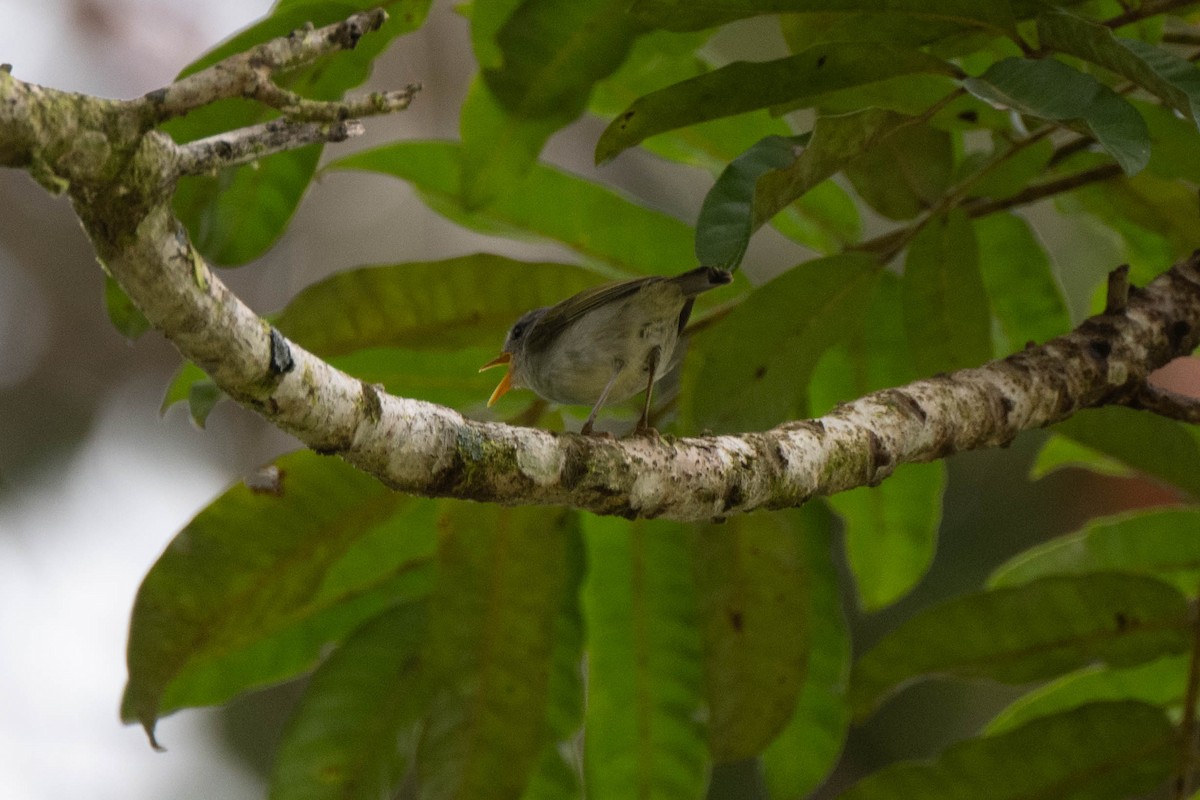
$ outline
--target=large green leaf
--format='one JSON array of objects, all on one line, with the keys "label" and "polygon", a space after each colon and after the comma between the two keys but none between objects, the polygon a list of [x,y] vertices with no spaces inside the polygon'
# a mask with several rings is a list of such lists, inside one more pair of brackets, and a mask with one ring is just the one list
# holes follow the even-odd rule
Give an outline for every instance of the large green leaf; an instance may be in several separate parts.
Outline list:
[{"label": "large green leaf", "polygon": [[756,218],[754,204],[758,179],[766,172],[790,166],[797,157],[796,147],[806,142],[808,137],[791,137],[771,136],[763,139],[730,162],[706,195],[696,226],[696,255],[700,263],[730,269],[738,267],[745,253],[754,230]]},{"label": "large green leaf", "polygon": [[885,217],[897,220],[912,219],[932,206],[950,186],[954,165],[953,139],[949,133],[928,125],[906,125],[897,129],[847,165],[846,174],[860,196],[873,208]]},{"label": "large green leaf", "polygon": [[461,204],[468,212],[484,208],[505,193],[512,191],[533,166],[546,142],[553,134],[573,119],[570,115],[526,117],[517,116],[501,106],[481,78],[476,77],[469,88],[460,112],[460,136],[462,143]]},{"label": "large green leaf", "polygon": [[637,273],[673,274],[694,266],[691,228],[680,220],[642,206],[604,186],[548,166],[537,164],[517,186],[484,209],[471,211],[462,204],[459,189],[461,182],[461,145],[447,141],[409,141],[365,151],[334,161],[329,168],[375,171],[411,182],[432,209],[465,226],[487,233],[519,237],[536,237],[560,242],[591,261],[609,265],[614,275]]},{"label": "large green leaf", "polygon": [[1060,435],[1052,435],[1046,439],[1030,468],[1029,475],[1031,479],[1038,480],[1055,471],[1070,467],[1086,469],[1101,475],[1116,477],[1127,478],[1135,474],[1127,465],[1092,448]]},{"label": "large green leaf", "polygon": [[1181,703],[1185,693],[1189,664],[1189,656],[1167,656],[1152,662],[1132,667],[1116,669],[1100,665],[1086,667],[1038,688],[1015,701],[998,714],[984,729],[990,735],[1010,730],[1028,721],[1099,701],[1133,700],[1158,706],[1167,707]]},{"label": "large green leaf", "polygon": [[979,250],[971,223],[963,211],[957,210],[932,220],[920,231],[909,247],[905,265],[902,295],[905,327],[914,361],[920,373],[925,375],[980,365],[992,358],[991,318],[987,296],[979,269]]},{"label": "large green leaf", "polygon": [[543,0],[526,0],[518,4],[500,3],[500,14],[486,2],[484,14],[472,14],[472,36],[478,50],[483,48],[482,77],[471,86],[461,114],[461,136],[463,143],[462,195],[467,208],[480,208],[510,190],[532,166],[549,136],[582,114],[594,84],[614,71],[626,56],[637,33],[621,2],[614,0],[578,0],[568,3]]},{"label": "large green leaf", "polygon": [[566,587],[555,620],[553,661],[548,690],[546,735],[531,778],[521,800],[570,800],[581,796],[582,790],[577,743],[583,724],[584,702],[583,676],[581,666],[583,662],[584,635],[580,591],[586,569],[584,545],[578,527],[574,524],[566,534],[566,572],[564,579]]},{"label": "large green leaf", "polygon": [[337,460],[301,451],[285,457],[252,483],[235,485],[200,513],[178,534],[144,579],[134,604],[128,644],[129,679],[122,704],[122,718],[141,722],[151,733],[157,717],[182,707],[222,703],[244,690],[288,678],[311,668],[328,642],[336,641],[367,618],[402,599],[426,593],[429,587],[434,505],[393,492],[373,478]]},{"label": "large green leaf", "polygon": [[441,519],[437,559],[438,579],[429,605],[429,632],[423,658],[433,693],[417,753],[422,798],[519,798],[526,788],[549,735],[547,719],[559,611],[568,592],[568,548],[574,517],[565,510],[538,508],[508,508],[455,503]]},{"label": "large green leaf", "polygon": [[271,779],[270,800],[368,800],[396,794],[409,766],[417,732],[429,696],[422,683],[419,657],[426,630],[426,610],[424,602],[413,602],[385,611],[353,632],[315,673],[283,733]]},{"label": "large green leaf", "polygon": [[1145,264],[1133,263],[1135,281],[1140,266],[1144,273],[1158,274],[1177,258],[1200,246],[1200,231],[1195,224],[1192,206],[1195,191],[1175,176],[1166,178],[1147,172],[1131,177],[1127,176],[1082,187],[1070,196],[1076,208],[1082,207],[1118,233],[1133,248],[1143,246],[1139,239],[1151,237],[1160,238],[1167,244],[1161,262],[1148,271]]},{"label": "large green leaf", "polygon": [[615,71],[626,57],[638,30],[637,24],[626,12],[627,0],[575,0],[567,4],[555,0],[523,0],[495,35],[503,59],[501,68],[484,68],[483,78],[501,104],[515,115],[527,117],[570,115],[572,119],[584,111],[593,83]]},{"label": "large green leaf", "polygon": [[[639,37],[623,65],[609,77],[596,83],[589,105],[591,112],[606,118],[613,118],[640,97],[670,85],[708,72],[712,68],[699,51],[709,37],[708,33],[682,34],[655,32]],[[729,161],[767,135],[788,135],[791,131],[782,120],[763,110],[733,117],[726,117],[658,135],[644,144],[645,148],[668,159],[719,173]]]},{"label": "large green leaf", "polygon": [[[258,257],[281,236],[311,179],[322,150],[319,144],[270,156],[254,164],[222,170],[215,175],[182,179],[174,195],[174,207],[200,251],[215,264],[239,265]],[[338,100],[346,90],[361,84],[369,75],[372,62],[396,36],[420,28],[428,11],[430,0],[395,0],[391,2],[343,0],[331,2],[304,1],[280,3],[269,17],[229,39],[186,68],[180,76],[190,74],[259,43],[285,35],[306,24],[323,25],[342,20],[354,12],[381,6],[389,12],[389,19],[380,30],[362,38],[354,50],[337,53],[276,79],[282,86],[312,99]],[[231,99],[192,110],[186,117],[169,121],[163,127],[178,141],[184,142],[255,124],[278,115],[275,111],[247,100]]]},{"label": "large green leaf", "polygon": [[993,64],[981,76],[963,81],[963,86],[974,95],[988,101],[1009,107],[1020,113],[1048,120],[1061,121],[1080,120],[1128,174],[1137,173],[1147,164],[1150,153],[1150,138],[1145,122],[1130,103],[1098,80],[1054,59],[1025,59],[1012,57]]},{"label": "large green leaf", "polygon": [[1025,189],[1033,182],[1044,175],[1048,164],[1054,153],[1053,142],[1048,138],[1012,143],[1006,129],[993,135],[994,144],[992,152],[980,151],[970,153],[958,164],[956,182],[963,181],[968,188],[971,197],[984,197],[997,200],[1011,198]]},{"label": "large green leaf", "polygon": [[631,12],[647,26],[678,31],[697,30],[756,15],[793,12],[889,12],[935,23],[948,21],[963,26],[976,27],[998,34],[1009,33],[1013,24],[1013,12],[1008,2],[972,0],[724,0],[720,2],[697,2],[693,0],[635,0]]},{"label": "large green leaf", "polygon": [[789,167],[763,174],[756,187],[754,228],[761,225],[843,168],[850,162],[881,143],[895,133],[915,123],[914,118],[879,109],[869,109],[853,114],[817,118],[808,145]]},{"label": "large green leaf", "polygon": [[901,74],[920,73],[956,75],[956,67],[923,52],[874,43],[826,43],[794,56],[763,62],[736,62],[639,98],[614,120],[601,136],[596,148],[596,159],[598,164],[656,134],[701,122],[783,104],[795,104],[832,91],[875,82]]},{"label": "large green leaf", "polygon": [[1188,60],[1160,47],[1138,40],[1115,37],[1108,26],[1092,22],[1061,10],[1053,10],[1040,15],[1037,20],[1038,36],[1042,47],[1073,55],[1106,68],[1159,97],[1181,112],[1190,116],[1196,125],[1200,125],[1200,70]]},{"label": "large green leaf", "polygon": [[685,375],[685,385],[693,388],[684,400],[694,428],[721,431],[768,428],[793,417],[804,404],[810,375],[825,350],[854,331],[865,313],[879,269],[874,261],[863,255],[849,254],[804,262],[759,288],[734,310],[718,326],[693,340]]},{"label": "large green leaf", "polygon": [[583,608],[589,637],[584,752],[585,796],[597,798],[664,797],[683,799],[703,797],[706,781],[707,757],[700,633],[686,530],[677,524],[584,516],[589,572],[583,589]]},{"label": "large green leaf", "polygon": [[1170,509],[1133,512],[1090,522],[1079,531],[1036,546],[1017,555],[996,569],[989,580],[989,587],[1018,585],[1047,575],[1084,573],[1113,570],[1150,575],[1172,582],[1184,593],[1195,594],[1200,571],[1200,509]]},{"label": "large green leaf", "polygon": [[904,762],[882,769],[839,796],[845,800],[943,800],[947,798],[970,798],[974,800],[1030,800],[1049,797],[1074,800],[1105,800],[1144,795],[1163,783],[1172,772],[1175,747],[1174,728],[1161,709],[1134,702],[1094,703],[1058,715],[1037,719],[1009,732],[954,744],[930,763]]},{"label": "large green leaf", "polygon": [[1200,497],[1200,439],[1193,428],[1185,424],[1149,413],[1111,406],[1103,408],[1085,410],[1054,426],[1053,431],[1123,463],[1143,473],[1180,489],[1195,497]]},{"label": "large green leaf", "polygon": [[978,245],[979,268],[991,307],[1007,340],[1007,346],[1001,349],[1004,353],[1020,349],[1030,342],[1043,343],[1070,330],[1071,322],[1066,302],[1053,267],[1044,249],[1031,228],[1022,218],[1011,214],[995,214],[972,221]]},{"label": "large green leaf", "polygon": [[1100,659],[1113,666],[1129,666],[1184,651],[1189,645],[1188,601],[1176,588],[1152,578],[1116,573],[1096,573],[1087,575],[1046,577],[1017,587],[1006,587],[956,598],[926,609],[900,625],[857,661],[852,672],[850,703],[857,717],[865,716],[888,692],[915,678],[932,674],[1020,683],[1051,677]]},{"label": "large green leaf", "polygon": [[483,253],[438,261],[364,267],[337,273],[305,288],[293,298],[275,320],[280,331],[304,347],[322,356],[344,355],[363,348],[380,347],[446,350],[472,345],[489,346],[498,351],[508,327],[526,310],[556,303],[599,282],[597,272],[569,264],[523,262],[492,254]]},{"label": "large green leaf", "polygon": [[830,516],[819,502],[810,502],[800,510],[782,515],[795,529],[801,550],[808,597],[807,609],[810,642],[805,682],[800,697],[790,721],[761,756],[763,779],[773,800],[789,800],[806,797],[823,781],[836,764],[849,727],[849,711],[844,700],[850,662],[850,641],[841,601],[837,571],[832,552],[832,526]]},{"label": "large green leaf", "polygon": [[741,515],[722,525],[708,525],[696,530],[694,560],[704,646],[705,683],[709,709],[709,746],[716,762],[731,762],[755,756],[769,744],[793,716],[809,658],[808,592],[805,585],[805,565],[797,535],[778,514]]},{"label": "large green leaf", "polygon": [[936,536],[941,519],[942,497],[946,481],[945,467],[940,461],[927,464],[904,465],[877,487],[863,487],[829,497],[830,507],[842,517],[846,526],[846,550],[862,609],[872,611],[885,607],[907,594],[928,570],[936,550]]},{"label": "large green leaf", "polygon": [[[842,517],[845,527],[845,549],[862,608],[870,610],[882,608],[907,593],[925,574],[934,557],[941,514],[941,499],[945,478],[945,466],[940,462],[904,466],[876,488],[866,487],[834,495],[827,502]],[[900,299],[900,280],[891,273],[882,273],[866,316],[870,323],[848,337],[847,341],[829,349],[815,370],[811,384],[811,413],[822,414],[836,405],[880,389],[903,385],[916,377],[904,332]]]}]

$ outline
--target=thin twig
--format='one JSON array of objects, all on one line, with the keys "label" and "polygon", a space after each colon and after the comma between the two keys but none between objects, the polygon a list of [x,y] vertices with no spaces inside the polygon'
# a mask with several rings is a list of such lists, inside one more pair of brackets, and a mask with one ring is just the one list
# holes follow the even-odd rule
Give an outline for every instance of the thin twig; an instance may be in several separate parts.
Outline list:
[{"label": "thin twig", "polygon": [[1175,392],[1146,382],[1131,396],[1123,403],[1129,407],[1148,411],[1167,418],[1191,424],[1200,424],[1200,398]]},{"label": "thin twig", "polygon": [[1130,269],[1129,264],[1123,264],[1109,273],[1107,283],[1106,306],[1104,312],[1107,315],[1123,314],[1128,306],[1130,286],[1128,278]]},{"label": "thin twig", "polygon": [[292,122],[282,119],[223,133],[178,146],[177,174],[181,176],[211,174],[223,168],[250,163],[273,154],[296,149],[310,144],[326,142],[339,142],[360,134],[365,130],[360,122],[352,120],[327,124],[312,122]]},{"label": "thin twig", "polygon": [[[139,100],[148,125],[155,125],[221,99],[236,97],[250,97],[273,107],[296,105],[293,94],[273,84],[272,76],[311,63],[320,57],[335,51],[353,49],[362,36],[381,27],[388,16],[381,8],[352,15],[344,21],[320,28],[309,25],[290,34],[261,44],[247,51],[229,57],[200,71],[182,78],[169,86],[149,93]],[[335,111],[327,111],[318,116],[306,105],[317,101],[306,101],[301,104],[308,112],[306,119],[337,120],[370,113],[360,110],[356,113],[341,114]],[[336,109],[341,103],[332,102],[325,105]],[[387,109],[381,109],[377,113],[385,113]]]},{"label": "thin twig", "polygon": [[1196,4],[1196,0],[1160,0],[1160,2],[1145,2],[1140,7],[1132,9],[1106,20],[1102,24],[1115,30],[1116,29],[1139,21],[1184,7]]},{"label": "thin twig", "polygon": [[[1012,196],[995,200],[980,199],[966,202],[960,206],[970,218],[978,218],[1024,205],[1094,183],[1114,178],[1122,174],[1120,166],[1115,163],[1109,163],[1043,183],[1032,185]],[[887,255],[888,260],[894,256],[913,235],[913,225],[894,230],[848,248],[853,251]]]}]

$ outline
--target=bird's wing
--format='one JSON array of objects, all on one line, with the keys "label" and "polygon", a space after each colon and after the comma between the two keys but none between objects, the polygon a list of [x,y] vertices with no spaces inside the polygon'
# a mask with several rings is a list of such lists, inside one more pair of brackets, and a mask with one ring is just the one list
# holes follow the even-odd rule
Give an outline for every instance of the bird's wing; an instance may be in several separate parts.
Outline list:
[{"label": "bird's wing", "polygon": [[552,342],[556,340],[559,334],[585,314],[603,305],[628,297],[643,288],[646,284],[663,280],[660,276],[635,278],[602,285],[585,290],[567,299],[548,309],[537,321],[527,335],[525,347],[528,352],[538,352],[545,349]]}]

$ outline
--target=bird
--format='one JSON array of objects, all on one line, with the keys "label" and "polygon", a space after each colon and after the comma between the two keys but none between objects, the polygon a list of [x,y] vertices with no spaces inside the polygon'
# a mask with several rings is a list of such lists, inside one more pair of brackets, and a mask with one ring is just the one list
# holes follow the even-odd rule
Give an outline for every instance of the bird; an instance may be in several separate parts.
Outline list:
[{"label": "bird", "polygon": [[672,357],[698,295],[733,281],[730,271],[716,267],[702,266],[676,276],[652,276],[629,279],[589,288],[550,307],[537,308],[523,314],[510,328],[500,355],[481,367],[482,371],[507,364],[507,371],[488,400],[489,408],[511,389],[528,388],[546,400],[562,404],[593,405],[580,433],[594,436],[594,421],[605,404],[626,400],[645,388],[645,403],[635,432],[654,433],[649,421],[653,385],[673,367]]}]

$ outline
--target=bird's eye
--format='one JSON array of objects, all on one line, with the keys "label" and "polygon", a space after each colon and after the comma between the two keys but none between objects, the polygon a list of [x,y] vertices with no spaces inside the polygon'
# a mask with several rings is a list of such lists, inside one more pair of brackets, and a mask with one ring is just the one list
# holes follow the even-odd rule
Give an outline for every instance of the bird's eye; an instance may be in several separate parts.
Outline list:
[{"label": "bird's eye", "polygon": [[511,338],[515,340],[521,338],[524,332],[525,328],[525,323],[519,323],[514,325],[510,333]]}]

